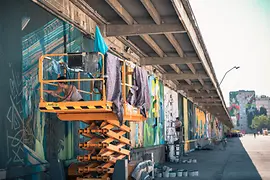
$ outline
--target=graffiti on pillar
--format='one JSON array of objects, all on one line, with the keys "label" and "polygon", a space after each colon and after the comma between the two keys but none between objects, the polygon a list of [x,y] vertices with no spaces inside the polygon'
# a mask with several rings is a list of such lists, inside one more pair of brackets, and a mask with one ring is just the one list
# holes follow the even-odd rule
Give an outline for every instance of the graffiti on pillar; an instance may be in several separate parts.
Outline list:
[{"label": "graffiti on pillar", "polygon": [[207,131],[206,129],[207,135],[208,136],[206,137],[211,138],[211,115],[208,111],[206,114],[206,125]]},{"label": "graffiti on pillar", "polygon": [[178,108],[178,96],[177,92],[174,91],[167,87],[164,87],[164,103],[165,121],[165,137],[166,141],[170,144],[177,140],[178,138],[175,129],[175,123],[176,117],[180,116],[179,115]]},{"label": "graffiti on pillar", "polygon": [[188,138],[189,140],[193,140],[195,138],[196,122],[195,114],[194,109],[194,104],[190,101],[189,100],[187,104],[188,108]]},{"label": "graffiti on pillar", "polygon": [[[59,53],[63,53],[65,49],[68,52],[77,52],[82,50],[83,36],[81,32],[73,26],[61,20],[48,15],[45,15],[40,18],[52,19],[42,26],[36,29],[28,30],[30,33],[26,34],[22,39],[23,54],[22,71],[23,88],[22,99],[22,117],[26,130],[24,142],[25,151],[31,154],[26,157],[34,157],[27,160],[32,164],[33,159],[37,159],[41,162],[48,158],[70,159],[75,158],[74,152],[76,148],[73,143],[77,143],[73,136],[77,137],[77,122],[65,122],[61,121],[53,114],[40,113],[38,106],[40,97],[39,90],[40,87],[38,79],[38,59],[42,54]],[[44,78],[56,79],[59,73],[59,69],[56,67],[54,62],[65,59],[63,57],[57,58],[52,57],[52,61],[44,61]],[[44,95],[46,99],[51,98],[47,95]],[[31,21],[30,21],[30,23],[36,23]]]},{"label": "graffiti on pillar", "polygon": [[209,138],[219,139],[222,138],[223,134],[223,125],[218,119],[218,118],[213,115],[209,113],[207,113],[206,116],[207,117],[209,121],[208,128],[209,134]]},{"label": "graffiti on pillar", "polygon": [[199,109],[200,108],[195,108],[196,120],[196,128],[195,139],[198,139],[207,137],[207,130],[206,117],[205,112]]},{"label": "graffiti on pillar", "polygon": [[26,134],[30,132],[25,133],[25,124],[23,120],[22,113],[21,99],[22,91],[22,87],[21,74],[17,73],[13,70],[12,65],[13,64],[9,64],[9,67],[12,73],[12,77],[10,77],[10,94],[9,94],[11,105],[8,110],[6,117],[8,124],[6,131],[7,143],[7,155],[8,160],[7,165],[14,163],[24,164],[23,154],[24,152],[23,144],[24,138],[24,134]]},{"label": "graffiti on pillar", "polygon": [[130,133],[131,147],[134,148],[138,148],[143,147],[143,122],[130,122],[130,127],[131,131]]},{"label": "graffiti on pillar", "polygon": [[164,124],[163,103],[163,99],[164,95],[163,86],[162,82],[157,78],[153,76],[148,77],[148,82],[150,90],[150,102],[151,106],[149,111],[149,115],[148,119],[144,122],[143,130],[144,134],[143,137],[144,137],[143,141],[144,147],[146,147],[156,145],[164,144],[164,128],[163,130]]}]

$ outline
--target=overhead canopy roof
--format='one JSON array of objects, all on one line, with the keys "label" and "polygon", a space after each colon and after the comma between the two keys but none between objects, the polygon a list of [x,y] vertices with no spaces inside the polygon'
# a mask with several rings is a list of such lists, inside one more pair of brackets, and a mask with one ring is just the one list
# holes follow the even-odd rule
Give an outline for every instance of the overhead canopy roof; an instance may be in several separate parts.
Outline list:
[{"label": "overhead canopy roof", "polygon": [[163,79],[172,80],[177,86],[178,90],[184,90],[190,98],[191,96],[193,101],[219,118],[223,123],[232,128],[232,124],[212,65],[190,5],[188,1],[184,0],[69,0],[85,12],[101,26],[104,34],[108,37],[112,36],[123,37],[130,46],[137,49],[135,53],[139,55],[141,59],[141,65],[145,66],[149,65],[154,67],[163,74]]}]

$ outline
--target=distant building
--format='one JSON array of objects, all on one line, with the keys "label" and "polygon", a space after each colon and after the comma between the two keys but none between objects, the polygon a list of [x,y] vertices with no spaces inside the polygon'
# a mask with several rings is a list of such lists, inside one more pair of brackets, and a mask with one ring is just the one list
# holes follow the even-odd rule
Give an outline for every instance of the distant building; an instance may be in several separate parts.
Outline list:
[{"label": "distant building", "polygon": [[241,91],[236,91],[230,92],[229,96],[230,100],[230,106],[228,109],[234,125],[234,129],[235,129],[247,132],[251,132],[250,127],[252,120],[255,115],[256,109],[256,104],[255,91],[251,91],[239,90]]},{"label": "distant building", "polygon": [[269,117],[270,113],[270,97],[263,95],[261,96],[256,96],[256,106],[259,111],[260,107],[264,107],[267,111],[267,114]]}]

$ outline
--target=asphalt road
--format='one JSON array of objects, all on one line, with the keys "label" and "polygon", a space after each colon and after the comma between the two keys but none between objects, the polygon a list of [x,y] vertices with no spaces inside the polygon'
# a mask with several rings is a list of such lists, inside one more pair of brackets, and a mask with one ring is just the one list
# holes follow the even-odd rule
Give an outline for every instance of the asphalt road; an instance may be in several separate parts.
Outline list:
[{"label": "asphalt road", "polygon": [[194,164],[186,164],[166,163],[165,165],[170,167],[174,170],[180,169],[193,170],[199,170],[199,177],[188,177],[166,178],[156,178],[157,180],[176,179],[187,179],[218,180],[259,180],[261,179],[266,180],[270,180],[270,136],[263,136],[261,135],[254,138],[253,135],[247,135],[240,138],[234,138],[228,139],[228,142],[226,150],[219,150],[223,148],[216,147],[214,150],[205,150],[197,151],[190,153],[186,159],[190,158],[197,159],[198,163]]}]

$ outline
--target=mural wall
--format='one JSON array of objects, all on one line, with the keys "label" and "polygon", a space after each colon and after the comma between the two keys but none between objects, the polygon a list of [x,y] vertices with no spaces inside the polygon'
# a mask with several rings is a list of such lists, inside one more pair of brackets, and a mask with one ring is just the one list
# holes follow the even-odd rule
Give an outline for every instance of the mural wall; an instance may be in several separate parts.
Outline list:
[{"label": "mural wall", "polygon": [[189,140],[193,140],[195,139],[196,129],[196,117],[194,104],[190,101],[188,99],[187,103],[188,111],[188,138]]},{"label": "mural wall", "polygon": [[195,108],[196,120],[196,124],[194,125],[196,125],[195,129],[196,129],[195,135],[195,139],[198,139],[207,137],[207,127],[206,116],[205,112],[199,109],[200,108]]},{"label": "mural wall", "polygon": [[[185,98],[183,98],[183,114],[184,124],[183,122],[184,126],[184,138],[185,142],[187,142],[189,139],[189,120],[188,115],[189,117],[188,108],[188,100]],[[189,145],[186,143],[185,144],[185,148],[184,146],[185,151],[188,151],[189,149]]]},{"label": "mural wall", "polygon": [[235,92],[230,92],[230,103],[229,112],[235,125],[235,129],[238,129],[244,131],[249,131],[249,127],[254,116],[256,111],[255,92],[256,91],[233,91]]},{"label": "mural wall", "polygon": [[[1,119],[0,124],[5,131],[0,133],[0,138],[2,146],[0,152],[0,169],[7,169],[13,172],[8,176],[16,176],[16,172],[12,170],[13,166],[22,166],[48,163],[53,159],[74,159],[78,140],[73,135],[77,137],[78,123],[68,123],[59,121],[54,114],[49,115],[41,114],[38,109],[39,95],[39,88],[37,72],[38,68],[38,59],[42,54],[49,53],[58,53],[79,51],[83,48],[87,47],[91,47],[91,40],[87,40],[76,28],[56,18],[52,15],[32,2],[27,0],[16,1],[12,0],[7,2],[1,2],[1,6],[8,11],[1,11],[6,14],[5,18],[1,17],[0,26],[5,27],[3,31],[1,30],[0,56],[1,62],[1,74],[3,78],[1,83],[4,88],[2,92],[1,100],[5,102],[1,106],[1,111],[0,115]],[[58,72],[47,63],[45,69],[46,73],[44,75],[47,77],[56,77]],[[35,172],[41,170],[31,165],[25,173],[29,172],[29,168],[33,168]],[[38,175],[34,175],[28,178],[38,179]],[[19,173],[23,173],[25,168],[21,168]],[[4,45],[3,42],[9,42]]]},{"label": "mural wall", "polygon": [[[27,163],[32,164],[38,160],[40,164],[47,160],[58,158],[64,160],[75,158],[79,150],[77,145],[79,141],[78,129],[83,126],[83,123],[75,122],[65,122],[61,121],[53,114],[40,113],[38,109],[39,98],[38,65],[38,60],[41,55],[45,54],[71,52],[90,51],[93,49],[93,40],[85,38],[81,32],[73,26],[57,18],[43,10],[37,6],[33,6],[26,17],[30,20],[23,30],[24,34],[22,38],[22,77],[23,84],[22,103],[23,107],[22,112],[25,125],[24,148],[28,158],[26,159]],[[66,61],[64,57],[57,58],[53,57],[51,61],[45,61],[43,74],[45,78],[54,79],[60,74],[59,68],[56,63],[60,60]],[[48,100],[53,100],[51,96],[47,97]],[[38,19],[34,17],[39,13]]]},{"label": "mural wall", "polygon": [[131,147],[134,148],[138,148],[143,147],[144,143],[143,138],[144,140],[144,134],[143,136],[144,132],[143,133],[144,129],[144,127],[143,129],[144,123],[142,122],[130,122],[130,127],[131,131],[130,133]]},{"label": "mural wall", "polygon": [[206,126],[207,127],[207,131],[208,135],[206,136],[209,138],[218,138],[216,139],[222,138],[223,134],[223,124],[214,116],[207,112],[206,115],[206,122],[208,122]]},{"label": "mural wall", "polygon": [[[11,1],[0,1],[0,6],[2,15],[0,17],[0,25],[1,29],[0,38],[1,39],[0,46],[0,60],[1,64],[0,68],[1,82],[1,89],[0,98],[2,103],[0,103],[0,128],[1,126],[0,137],[1,146],[0,151],[0,169],[6,169],[7,167],[11,168],[13,166],[24,166],[24,160],[23,138],[24,130],[24,122],[22,118],[22,107],[21,100],[22,94],[22,90],[21,69],[22,71],[21,62],[22,57],[21,50],[21,38],[22,34],[21,29],[21,18],[23,14],[23,1],[9,0]],[[5,174],[3,170],[3,174]]]},{"label": "mural wall", "polygon": [[178,94],[178,105],[179,115],[179,119],[182,123],[183,125],[184,121],[184,113],[183,100],[183,96],[180,94]]},{"label": "mural wall", "polygon": [[150,76],[148,80],[150,91],[150,96],[151,106],[149,112],[149,117],[144,123],[143,129],[144,133],[143,137],[143,143],[144,147],[148,147],[150,146],[164,144],[164,104],[164,91],[164,87],[161,81],[157,80],[159,79],[153,76]]},{"label": "mural wall", "polygon": [[179,115],[178,108],[178,93],[165,86],[164,89],[164,103],[165,121],[165,140],[170,144],[171,144],[178,139],[176,135],[175,127],[175,123],[174,123],[176,119]]},{"label": "mural wall", "polygon": [[207,128],[206,126],[207,130],[207,137],[210,138],[211,138],[212,124],[211,114],[208,112],[206,114],[206,124]]}]

